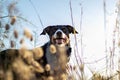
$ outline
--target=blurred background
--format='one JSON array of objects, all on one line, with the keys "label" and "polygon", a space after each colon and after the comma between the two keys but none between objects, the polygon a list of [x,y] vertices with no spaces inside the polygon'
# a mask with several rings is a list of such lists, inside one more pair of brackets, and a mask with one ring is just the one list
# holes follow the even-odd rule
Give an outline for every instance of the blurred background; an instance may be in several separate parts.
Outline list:
[{"label": "blurred background", "polygon": [[[69,63],[72,67],[69,72],[72,76],[73,73],[75,77],[79,80],[80,77],[90,79],[93,75],[94,74],[100,74],[110,76],[119,75],[119,68],[120,70],[119,63],[120,63],[119,56],[119,33],[120,29],[119,28],[120,20],[119,22],[120,10],[120,1],[118,0],[0,0],[0,51],[10,48],[18,48],[18,50],[21,46],[25,46],[29,49],[33,49],[32,48],[41,46],[46,42],[49,40],[48,35],[44,36],[40,35],[40,34],[44,28],[50,25],[71,25],[80,33],[75,35],[70,35],[72,49],[72,55]],[[27,38],[22,35],[24,35],[24,31],[28,31],[27,32],[28,37]]]}]

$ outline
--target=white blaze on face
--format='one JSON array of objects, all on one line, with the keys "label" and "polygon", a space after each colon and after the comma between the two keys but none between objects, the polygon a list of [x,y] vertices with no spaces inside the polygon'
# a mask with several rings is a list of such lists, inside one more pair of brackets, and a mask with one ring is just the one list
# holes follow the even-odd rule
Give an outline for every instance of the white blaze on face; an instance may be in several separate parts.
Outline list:
[{"label": "white blaze on face", "polygon": [[[64,45],[66,43],[67,37],[66,35],[62,30],[58,29],[53,36],[54,39],[56,44],[59,45]],[[61,35],[58,35],[59,32]]]},{"label": "white blaze on face", "polygon": [[57,35],[58,32],[61,32],[62,33],[62,37],[60,38],[65,38],[66,36],[64,32],[60,29],[58,29],[53,36],[55,37],[53,38],[58,38]]}]

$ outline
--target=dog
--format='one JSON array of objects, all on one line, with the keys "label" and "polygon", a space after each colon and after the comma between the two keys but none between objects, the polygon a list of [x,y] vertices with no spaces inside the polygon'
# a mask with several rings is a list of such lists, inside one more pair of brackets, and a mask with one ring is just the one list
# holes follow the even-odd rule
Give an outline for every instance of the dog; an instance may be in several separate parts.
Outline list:
[{"label": "dog", "polygon": [[[42,47],[45,54],[44,53],[43,60],[46,62],[44,62],[45,64],[43,65],[48,64],[49,64],[51,68],[51,72],[52,70],[51,74],[58,76],[61,74],[66,72],[66,65],[68,62],[70,58],[71,52],[70,41],[69,34],[75,34],[79,33],[75,30],[75,28],[69,25],[52,25],[54,26],[50,26],[46,27],[40,35],[44,35],[48,34],[50,41],[48,42],[44,45]],[[53,51],[50,50],[52,49]]]},{"label": "dog", "polygon": [[[8,73],[9,72],[13,79],[18,80],[36,80],[38,79],[42,80],[46,80],[45,76],[51,76],[57,77],[54,79],[57,80],[63,80],[61,79],[60,79],[59,75],[66,73],[66,65],[69,61],[71,53],[72,48],[71,50],[70,43],[69,34],[75,34],[79,33],[75,30],[75,28],[69,25],[54,25],[46,27],[40,35],[44,35],[48,34],[50,40],[42,46],[40,48],[31,50],[21,49],[22,50],[12,49],[5,50],[1,52],[0,52],[0,79],[4,79],[6,77],[1,77],[7,75]],[[35,59],[34,55],[36,52],[37,51],[44,55],[42,55],[36,59]],[[27,78],[23,73],[22,75],[23,71],[24,73],[28,73],[27,76]],[[24,67],[28,67],[28,70],[24,69]],[[41,76],[44,76],[42,79],[41,78]],[[39,50],[41,49],[42,51],[40,52]],[[20,65],[21,63],[22,65],[22,66]],[[32,64],[32,68],[31,66]],[[30,53],[32,54],[29,54]],[[23,68],[20,68],[21,67]]]}]

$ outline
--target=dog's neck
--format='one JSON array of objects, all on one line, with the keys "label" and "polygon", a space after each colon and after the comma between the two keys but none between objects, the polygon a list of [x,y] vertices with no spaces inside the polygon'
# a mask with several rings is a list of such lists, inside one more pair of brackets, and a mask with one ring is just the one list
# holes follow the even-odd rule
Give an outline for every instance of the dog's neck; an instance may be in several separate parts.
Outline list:
[{"label": "dog's neck", "polygon": [[67,57],[69,57],[71,54],[72,50],[70,44],[71,43],[69,43],[64,46],[55,45],[50,41],[45,44],[46,46],[47,47],[48,47],[53,44],[56,48],[57,50],[57,52],[61,52],[62,51],[66,52]]},{"label": "dog's neck", "polygon": [[64,71],[65,67],[65,66],[69,60],[69,57],[71,53],[71,47],[67,45],[65,46],[59,46],[55,45],[56,51],[55,55],[54,53],[53,55],[50,51],[50,45],[54,45],[52,44],[49,42],[44,45],[47,46],[43,48],[46,49],[45,52],[46,50],[45,55],[47,64],[50,64],[51,68],[51,70],[53,70],[57,71],[55,68],[57,67],[58,70],[63,69]]}]

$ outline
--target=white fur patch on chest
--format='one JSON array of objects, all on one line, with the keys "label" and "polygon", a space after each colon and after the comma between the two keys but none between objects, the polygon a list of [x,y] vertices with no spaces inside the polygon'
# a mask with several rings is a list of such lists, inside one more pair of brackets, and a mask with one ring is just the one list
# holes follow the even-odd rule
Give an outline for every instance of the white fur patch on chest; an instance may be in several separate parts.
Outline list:
[{"label": "white fur patch on chest", "polygon": [[67,47],[60,47],[56,46],[58,47],[55,46],[56,50],[56,54],[55,52],[54,54],[50,52],[50,47],[47,48],[46,51],[47,49],[46,53],[46,57],[47,61],[51,68],[51,71],[61,71],[65,70],[65,69],[67,62],[66,48]]}]

